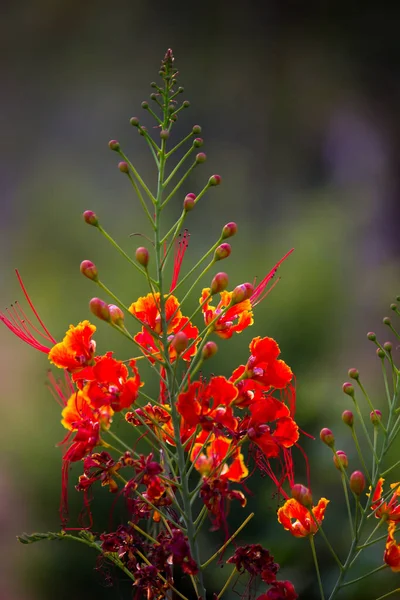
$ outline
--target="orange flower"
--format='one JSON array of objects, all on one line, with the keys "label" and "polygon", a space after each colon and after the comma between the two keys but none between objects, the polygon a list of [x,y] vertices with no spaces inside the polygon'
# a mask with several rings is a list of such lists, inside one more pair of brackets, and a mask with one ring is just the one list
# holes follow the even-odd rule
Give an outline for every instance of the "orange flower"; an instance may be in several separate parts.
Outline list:
[{"label": "orange flower", "polygon": [[92,362],[94,352],[96,347],[95,343],[91,338],[97,328],[86,320],[75,326],[71,325],[62,342],[56,344],[50,351],[48,356],[51,363],[60,368],[64,368],[71,372],[74,372],[88,365]]},{"label": "orange flower", "polygon": [[[217,319],[213,325],[213,329],[221,338],[231,338],[234,332],[239,333],[249,326],[253,324],[253,314],[250,299],[247,299],[230,307]],[[208,299],[210,295],[210,288],[206,288],[202,290],[202,294],[199,301],[202,306],[202,310],[204,317],[205,324],[208,325],[225,309],[230,305],[232,298],[232,292],[224,291],[220,293],[221,300],[216,307],[213,307]]]},{"label": "orange flower", "polygon": [[[283,526],[287,530],[295,537],[306,537],[310,535],[314,535],[318,530],[317,524],[312,517],[309,510],[304,506],[299,503],[296,499],[290,497],[278,511],[278,520]],[[316,507],[312,507],[312,511],[315,518],[319,525],[322,523],[326,507],[329,502],[326,498],[321,498]]]},{"label": "orange flower", "polygon": [[[186,361],[190,361],[196,352],[198,343],[200,340],[199,338],[195,344],[191,343],[198,338],[198,328],[191,323],[187,317],[182,317],[174,326],[174,332],[168,336],[169,340],[173,337],[174,333],[181,330],[187,337],[190,348],[182,353],[180,357]],[[149,331],[142,326],[142,330],[134,336],[134,340],[139,344],[144,352],[151,362],[154,362],[154,359],[161,359],[160,349],[163,347],[161,341],[156,341]],[[169,348],[169,354],[171,363],[177,359],[177,352],[170,343]]]},{"label": "orange flower", "polygon": [[61,422],[64,427],[71,431],[77,431],[80,427],[82,423],[88,420],[95,423],[102,421],[103,423],[108,424],[114,412],[110,407],[106,406],[96,409],[93,406],[87,392],[89,386],[86,386],[83,391],[79,390],[71,395],[62,411],[62,418]]},{"label": "orange flower", "polygon": [[397,544],[394,535],[396,527],[396,523],[390,520],[388,528],[388,536],[384,553],[384,562],[395,572],[400,572],[400,544]]},{"label": "orange flower", "polygon": [[393,495],[388,503],[382,500],[384,478],[380,478],[373,493],[372,500],[371,509],[375,511],[375,516],[380,519],[382,518],[389,521],[398,522],[400,521],[400,482],[392,483],[390,486],[394,491]]},{"label": "orange flower", "polygon": [[224,462],[228,454],[231,450],[232,441],[225,437],[218,437],[212,436],[206,448],[206,453],[202,452],[203,445],[202,441],[196,442],[193,447],[191,454],[191,459],[194,463],[195,468],[204,476],[220,477],[220,478],[236,482],[248,476],[248,470],[244,462],[244,458],[238,447],[232,453],[233,460],[228,466],[228,461]]},{"label": "orange flower", "polygon": [[[162,327],[160,311],[160,295],[158,291],[157,293],[149,293],[147,296],[141,297],[129,307],[129,311],[143,323],[152,329],[155,333],[160,334],[162,331]],[[165,305],[165,309],[167,325],[167,333],[175,333],[180,320],[183,317],[179,307],[179,302],[174,295],[165,295],[166,300]]]}]

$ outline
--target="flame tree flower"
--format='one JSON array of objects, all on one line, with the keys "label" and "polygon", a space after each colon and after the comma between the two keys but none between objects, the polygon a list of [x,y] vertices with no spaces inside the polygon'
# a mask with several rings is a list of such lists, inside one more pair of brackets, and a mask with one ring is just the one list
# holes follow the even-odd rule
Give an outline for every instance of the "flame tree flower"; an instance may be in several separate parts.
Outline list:
[{"label": "flame tree flower", "polygon": [[[277,515],[279,523],[295,537],[307,537],[316,533],[324,518],[325,511],[329,502],[326,498],[321,498],[316,506],[310,507],[310,510],[294,498],[290,498],[285,503],[278,511]],[[314,518],[309,512],[312,511]]]},{"label": "flame tree flower", "polygon": [[388,527],[388,536],[384,553],[384,562],[395,572],[400,572],[400,544],[396,542],[394,535],[396,528],[396,524],[394,521],[390,521]]},{"label": "flame tree flower", "polygon": [[385,479],[381,477],[378,481],[371,499],[372,500],[371,509],[375,512],[375,516],[380,519],[396,522],[400,522],[400,482],[393,483],[389,486],[394,490],[394,492],[389,502],[387,502],[382,498],[383,490],[383,484]]}]

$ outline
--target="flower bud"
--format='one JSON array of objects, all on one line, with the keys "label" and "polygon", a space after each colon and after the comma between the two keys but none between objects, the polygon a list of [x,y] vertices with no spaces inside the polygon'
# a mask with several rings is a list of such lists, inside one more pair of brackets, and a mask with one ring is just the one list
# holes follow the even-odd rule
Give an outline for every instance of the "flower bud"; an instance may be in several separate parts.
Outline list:
[{"label": "flower bud", "polygon": [[208,341],[204,346],[202,350],[202,357],[205,361],[215,355],[218,349],[218,347],[216,343],[212,341]]},{"label": "flower bud", "polygon": [[141,104],[141,107],[146,110],[147,108],[148,110],[148,103],[147,101],[143,101]]},{"label": "flower bud", "polygon": [[206,160],[206,154],[203,152],[201,152],[197,154],[195,159],[196,163],[204,163]]},{"label": "flower bud", "polygon": [[222,179],[220,175],[216,174],[214,175],[213,175],[209,178],[209,182],[208,182],[210,186],[215,186],[220,185]]},{"label": "flower bud", "polygon": [[352,492],[359,496],[363,491],[365,489],[366,483],[365,477],[363,473],[360,471],[354,471],[350,476],[350,488]]},{"label": "flower bud", "polygon": [[370,332],[367,334],[367,338],[371,341],[375,342],[376,340],[376,334],[374,332]]},{"label": "flower bud", "polygon": [[379,348],[376,351],[377,356],[381,359],[384,359],[386,355],[383,349]]},{"label": "flower bud", "polygon": [[388,341],[383,344],[383,346],[384,350],[389,353],[392,351],[392,343]]},{"label": "flower bud", "polygon": [[98,298],[92,298],[89,303],[89,307],[91,312],[100,319],[106,321],[110,321],[111,317],[109,307],[107,303],[102,300]]},{"label": "flower bud", "polygon": [[117,325],[122,326],[124,321],[124,315],[123,311],[116,305],[110,304],[108,306],[110,314],[110,319],[113,324]]},{"label": "flower bud", "polygon": [[332,447],[334,446],[335,438],[331,430],[327,428],[323,428],[320,433],[320,437],[321,441],[327,445],[327,446]]},{"label": "flower bud", "polygon": [[120,147],[120,145],[118,141],[116,140],[110,140],[108,145],[110,149],[115,151],[119,151]]},{"label": "flower bud", "polygon": [[383,320],[383,324],[386,325],[391,326],[391,321],[389,317],[385,317]]},{"label": "flower bud", "polygon": [[138,247],[136,250],[135,255],[137,262],[141,265],[146,268],[149,262],[149,253],[146,247]]},{"label": "flower bud", "polygon": [[394,311],[397,311],[398,306],[396,305],[398,304],[393,303],[390,305],[390,309]]},{"label": "flower bud", "polygon": [[130,124],[135,127],[138,127],[139,125],[139,119],[136,117],[132,117],[130,120]]},{"label": "flower bud", "polygon": [[185,198],[184,201],[183,206],[185,211],[187,212],[191,211],[194,207],[195,205],[196,195],[193,193],[188,193]]},{"label": "flower bud", "polygon": [[139,126],[138,129],[138,133],[142,136],[144,136],[147,130],[147,128],[143,126]]},{"label": "flower bud", "polygon": [[375,409],[377,410],[371,411],[370,416],[371,423],[375,426],[378,425],[382,418],[382,413],[379,409]]},{"label": "flower bud", "polygon": [[333,459],[333,461],[336,467],[336,468],[340,470],[341,466],[345,469],[348,467],[348,458],[345,452],[340,450],[339,450],[334,454]]},{"label": "flower bud", "polygon": [[342,421],[347,425],[350,427],[352,427],[354,423],[354,416],[351,410],[344,410],[342,414]]},{"label": "flower bud", "polygon": [[222,232],[222,238],[225,239],[231,237],[237,233],[237,224],[234,222],[229,222],[223,227]]},{"label": "flower bud", "polygon": [[173,348],[174,348],[178,355],[182,354],[187,348],[188,346],[188,338],[186,334],[182,331],[179,331],[173,338],[171,344]]},{"label": "flower bud", "polygon": [[198,148],[202,146],[204,142],[202,138],[196,137],[193,142],[193,146],[196,148]]},{"label": "flower bud", "polygon": [[129,168],[128,164],[124,161],[122,161],[118,163],[118,169],[123,173],[129,173]]},{"label": "flower bud", "polygon": [[211,283],[211,294],[214,294],[219,293],[227,288],[229,282],[227,273],[222,272],[218,272],[214,277]]},{"label": "flower bud", "polygon": [[169,138],[170,134],[171,133],[167,130],[161,130],[160,133],[160,138],[163,140],[167,140]]},{"label": "flower bud", "polygon": [[195,135],[197,135],[201,133],[201,126],[197,125],[194,125],[192,129],[192,133]]},{"label": "flower bud", "polygon": [[296,500],[302,505],[306,507],[312,507],[312,495],[310,490],[305,486],[301,484],[295,484],[291,489],[291,493],[292,497]]},{"label": "flower bud", "polygon": [[235,287],[232,293],[231,301],[233,305],[241,302],[250,298],[254,291],[253,285],[249,283],[244,283]]},{"label": "flower bud", "polygon": [[184,102],[183,100],[182,107],[184,108],[188,108],[190,106],[190,102],[186,100]]},{"label": "flower bud", "polygon": [[81,262],[80,266],[80,270],[83,275],[89,279],[90,279],[96,282],[98,281],[98,272],[97,268],[93,262],[89,260],[85,260]]},{"label": "flower bud", "polygon": [[86,223],[93,226],[98,226],[99,222],[97,216],[93,211],[88,210],[83,213],[83,217]]},{"label": "flower bud", "polygon": [[230,244],[226,243],[221,243],[216,249],[214,255],[214,260],[216,261],[224,259],[228,257],[231,253],[231,248]]},{"label": "flower bud", "polygon": [[348,373],[349,377],[353,379],[358,380],[359,378],[359,373],[357,369],[353,368],[348,371]]},{"label": "flower bud", "polygon": [[352,397],[354,397],[354,388],[352,384],[348,382],[345,382],[342,387],[343,392],[348,395]]}]

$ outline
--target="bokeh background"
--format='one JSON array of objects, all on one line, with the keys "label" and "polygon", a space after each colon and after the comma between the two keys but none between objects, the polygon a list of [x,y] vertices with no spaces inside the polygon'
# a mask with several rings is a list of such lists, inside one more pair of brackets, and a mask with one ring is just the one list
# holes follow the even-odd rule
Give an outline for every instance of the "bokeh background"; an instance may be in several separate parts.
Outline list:
[{"label": "bokeh background", "polygon": [[[240,234],[233,241],[233,252],[225,267],[233,284],[262,277],[292,245],[297,249],[281,269],[282,281],[257,310],[255,326],[228,344],[222,343],[211,369],[227,375],[247,357],[247,344],[253,335],[274,335],[297,378],[297,417],[302,429],[317,437],[301,442],[309,457],[314,496],[331,498],[325,527],[342,556],[348,543],[348,525],[338,476],[327,448],[317,439],[321,427],[328,426],[335,430],[339,448],[348,451],[353,469],[359,466],[340,414],[350,403],[340,390],[349,367],[358,367],[378,406],[384,408],[383,388],[373,347],[364,334],[375,329],[382,341],[391,337],[380,323],[399,290],[400,141],[399,10],[386,3],[248,2],[235,5],[231,2],[88,1],[6,0],[2,4],[0,55],[2,90],[0,101],[1,145],[0,304],[3,308],[21,296],[13,270],[18,267],[39,311],[54,336],[60,339],[68,325],[89,317],[87,301],[98,292],[78,273],[81,259],[95,260],[107,285],[129,303],[147,289],[121,257],[80,218],[83,209],[94,209],[107,229],[131,255],[137,244],[134,232],[149,231],[128,182],[116,167],[117,157],[108,150],[107,141],[116,137],[145,178],[154,182],[153,162],[142,139],[128,122],[136,114],[151,128],[150,117],[141,110],[166,48],[173,48],[190,109],[182,113],[173,138],[177,140],[196,123],[202,125],[208,161],[194,173],[171,206],[167,226],[178,215],[184,194],[199,191],[211,173],[220,173],[224,184],[207,195],[188,219],[191,241],[184,269],[213,243],[226,221],[237,220]],[[1,593],[6,600],[43,600],[129,598],[132,593],[124,581],[113,577],[114,587],[109,589],[89,550],[64,543],[41,543],[26,548],[17,544],[14,536],[23,531],[58,529],[61,451],[56,445],[63,437],[58,407],[45,388],[47,359],[2,329],[0,363],[2,412],[0,467]],[[282,567],[282,578],[291,578],[302,598],[318,598],[308,541],[294,539],[276,524],[277,499],[270,481],[256,476],[249,484],[251,495],[248,508],[258,513],[239,541],[266,544]],[[342,598],[374,598],[394,587],[395,576],[389,573],[345,590]],[[111,348],[123,359],[131,354],[129,343],[100,323],[96,337],[101,353]],[[335,580],[335,566],[317,537],[323,574],[328,586]],[[382,563],[382,545],[367,552],[355,576]],[[217,534],[202,537],[202,555],[207,556],[225,539]],[[215,593],[221,588],[226,570],[219,567],[209,575],[208,588]],[[104,489],[97,512],[108,517],[110,498]],[[231,511],[232,526],[240,524],[248,510]],[[303,477],[304,462],[297,456],[299,478]],[[240,583],[226,598],[245,592]],[[75,516],[80,506],[80,496],[71,505]]]}]

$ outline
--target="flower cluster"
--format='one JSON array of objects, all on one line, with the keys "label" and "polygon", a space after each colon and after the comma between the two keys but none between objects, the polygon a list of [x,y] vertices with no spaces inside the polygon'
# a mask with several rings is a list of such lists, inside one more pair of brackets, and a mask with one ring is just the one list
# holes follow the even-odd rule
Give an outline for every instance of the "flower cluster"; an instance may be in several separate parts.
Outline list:
[{"label": "flower cluster", "polygon": [[[199,193],[188,192],[183,200],[182,213],[170,229],[164,232],[163,211],[185,183],[190,172],[206,161],[199,125],[173,147],[167,147],[174,122],[189,103],[177,104],[183,88],[177,86],[177,72],[170,49],[160,65],[161,84],[153,83],[151,98],[161,117],[145,101],[142,106],[155,120],[160,139],[156,141],[135,116],[130,121],[148,145],[157,168],[157,191],[152,191],[114,139],[108,145],[121,159],[117,168],[129,178],[153,231],[152,256],[146,247],[137,247],[134,261],[104,229],[94,211],[84,211],[84,222],[99,231],[142,277],[145,286],[124,302],[105,286],[93,261],[83,260],[79,271],[113,299],[113,305],[96,296],[89,301],[90,313],[130,341],[134,350],[124,361],[116,358],[111,350],[98,354],[95,338],[96,328],[88,319],[70,327],[60,342],[50,334],[32,303],[18,273],[19,282],[34,316],[31,321],[18,303],[0,316],[0,320],[22,340],[44,353],[61,376],[49,374],[50,389],[61,406],[61,423],[67,431],[63,441],[61,510],[62,532],[21,537],[24,544],[41,539],[79,539],[101,554],[102,559],[120,568],[131,580],[135,599],[160,600],[172,596],[188,600],[179,588],[179,577],[189,578],[197,599],[206,600],[205,569],[224,552],[253,516],[252,512],[234,533],[228,519],[231,505],[246,508],[250,476],[257,468],[270,477],[284,503],[277,512],[278,522],[295,537],[307,538],[312,546],[321,594],[324,598],[313,539],[321,527],[329,500],[321,498],[314,507],[310,488],[295,482],[293,449],[299,445],[300,429],[296,419],[295,373],[282,358],[277,340],[267,336],[254,336],[241,362],[232,362],[232,374],[204,376],[201,366],[218,352],[217,342],[223,343],[255,324],[255,308],[278,283],[277,270],[293,251],[287,252],[259,283],[242,282],[230,291],[228,274],[218,271],[206,288],[201,281],[217,263],[228,258],[232,250],[227,240],[237,233],[237,223],[227,222],[218,240],[182,278],[182,265],[190,241],[184,223],[204,194],[221,183],[220,175],[212,175]],[[389,526],[384,561],[395,571],[400,571],[400,548],[395,539],[396,524],[400,519],[399,484],[393,484],[391,500],[384,494],[380,466],[386,452],[400,428],[398,413],[399,375],[388,346],[379,346],[379,357],[392,365],[394,396],[389,402],[389,426],[383,427],[381,411],[372,407],[371,422],[375,434],[373,445],[362,421],[374,458],[371,474],[356,470],[347,478],[348,455],[335,449],[333,432],[324,427],[320,439],[333,450],[335,466],[342,474],[354,540],[347,560],[343,565],[328,542],[341,573],[330,599],[339,591],[346,571],[359,555],[355,554],[368,509]],[[238,547],[227,562],[235,567],[220,593],[213,596],[219,600],[231,581],[246,572],[250,584],[256,577],[269,587],[257,600],[295,600],[298,596],[291,581],[276,579],[279,567],[268,550],[256,543]],[[122,503],[122,523],[98,535],[91,532],[93,524],[91,505],[101,486]],[[69,534],[68,492],[71,464],[78,463],[81,469],[74,488],[84,496],[78,535]],[[202,563],[198,535],[208,516],[212,531],[222,530],[227,540],[213,556]],[[192,146],[167,174],[167,162],[181,146],[192,139]],[[167,189],[185,162],[194,153],[194,161],[171,191]],[[365,474],[373,490],[364,509],[359,500],[365,485]],[[351,410],[342,414],[359,449]],[[199,299],[194,312],[188,317],[186,301],[193,291]],[[347,484],[356,501],[356,523],[352,521]],[[116,435],[114,423],[121,424],[130,435],[127,441]],[[139,439],[151,447],[145,454],[137,450]],[[349,382],[343,390],[354,399],[354,388]],[[195,279],[185,294],[181,286],[191,277]],[[376,442],[380,432],[384,436],[379,457]],[[148,371],[157,384],[155,393],[150,389]],[[166,269],[173,254],[172,276]],[[364,393],[357,371],[351,371]]]}]

